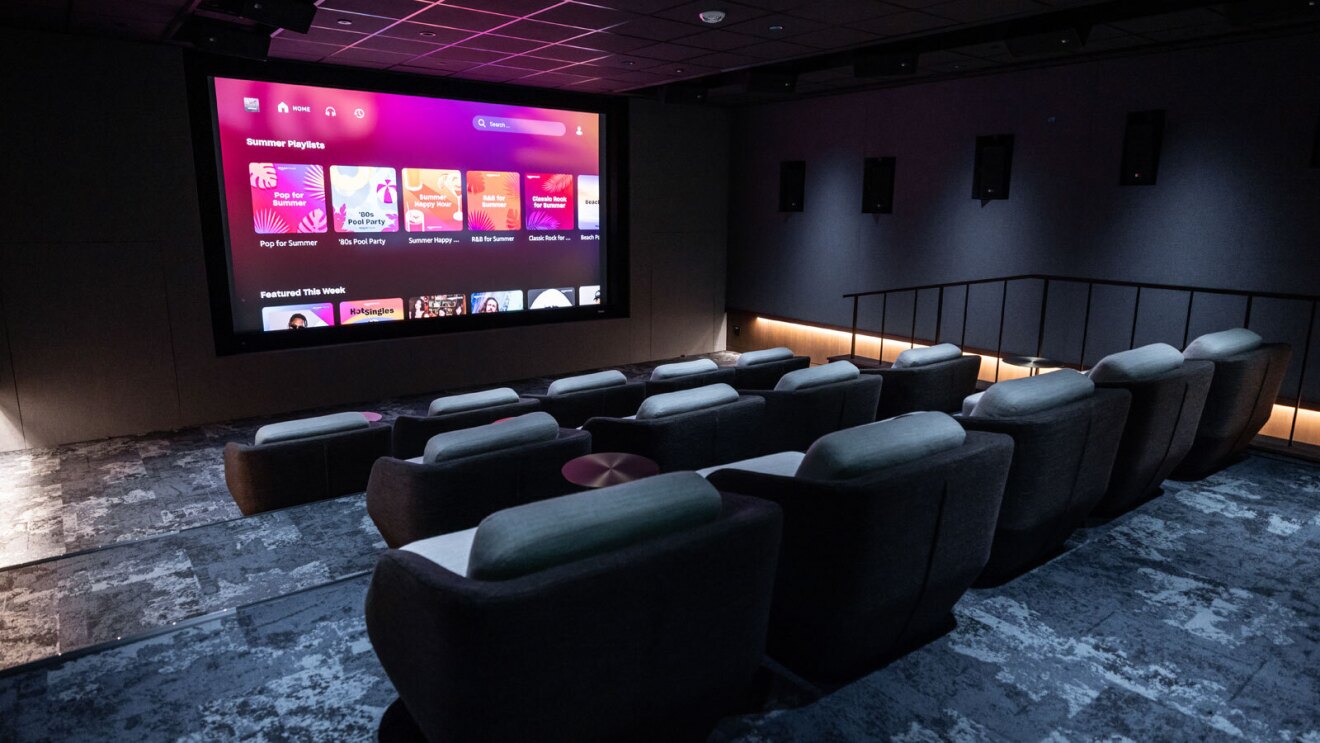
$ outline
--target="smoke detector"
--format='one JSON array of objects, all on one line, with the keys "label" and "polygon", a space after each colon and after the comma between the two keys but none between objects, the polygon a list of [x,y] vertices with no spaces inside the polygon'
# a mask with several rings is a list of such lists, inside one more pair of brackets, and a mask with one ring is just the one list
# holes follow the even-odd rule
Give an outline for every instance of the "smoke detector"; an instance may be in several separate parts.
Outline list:
[{"label": "smoke detector", "polygon": [[699,18],[704,22],[708,24],[717,24],[723,21],[726,17],[726,13],[721,10],[708,10],[699,13]]}]

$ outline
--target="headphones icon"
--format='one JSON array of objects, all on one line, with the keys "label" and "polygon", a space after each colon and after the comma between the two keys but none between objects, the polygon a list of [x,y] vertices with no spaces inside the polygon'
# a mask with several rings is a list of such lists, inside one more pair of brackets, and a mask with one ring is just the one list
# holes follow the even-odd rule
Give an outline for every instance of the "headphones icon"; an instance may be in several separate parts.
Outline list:
[{"label": "headphones icon", "polygon": [[333,117],[337,116],[337,112],[333,106],[327,106],[324,111],[325,115],[329,117]]}]

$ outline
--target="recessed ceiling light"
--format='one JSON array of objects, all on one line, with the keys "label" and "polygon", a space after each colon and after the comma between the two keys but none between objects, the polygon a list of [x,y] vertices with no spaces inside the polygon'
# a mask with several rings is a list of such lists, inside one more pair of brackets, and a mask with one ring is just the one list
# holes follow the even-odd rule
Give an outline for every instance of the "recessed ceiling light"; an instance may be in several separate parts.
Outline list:
[{"label": "recessed ceiling light", "polygon": [[772,32],[781,32],[784,30],[784,26],[780,24],[773,24],[768,27],[768,30]]},{"label": "recessed ceiling light", "polygon": [[685,72],[685,68],[675,68],[675,72],[680,74]]},{"label": "recessed ceiling light", "polygon": [[633,66],[636,64],[635,61],[631,60],[625,60],[621,63],[626,66]]},{"label": "recessed ceiling light", "polygon": [[717,24],[723,21],[726,17],[726,13],[721,10],[708,10],[699,13],[698,15],[701,20],[708,24]]},{"label": "recessed ceiling light", "polygon": [[420,31],[418,35],[424,37],[434,37],[436,36],[435,32],[425,31]]},{"label": "recessed ceiling light", "polygon": [[336,21],[338,25],[345,26],[350,26],[354,24],[350,19],[341,18]]}]

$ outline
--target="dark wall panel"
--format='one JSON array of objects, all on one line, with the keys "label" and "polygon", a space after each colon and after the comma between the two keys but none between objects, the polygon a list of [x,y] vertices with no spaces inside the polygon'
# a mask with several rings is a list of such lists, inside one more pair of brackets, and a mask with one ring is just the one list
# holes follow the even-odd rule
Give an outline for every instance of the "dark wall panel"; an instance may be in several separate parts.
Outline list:
[{"label": "dark wall panel", "polygon": [[1082,357],[1082,345],[1085,327],[1088,287],[1084,283],[1055,281],[1049,284],[1046,317],[1045,337],[1040,356],[1073,364],[1080,364]]},{"label": "dark wall panel", "polygon": [[1136,309],[1136,288],[1096,285],[1092,293],[1090,320],[1086,326],[1085,365],[1090,366],[1107,354],[1129,349],[1131,341],[1133,322]]},{"label": "dark wall panel", "polygon": [[1236,327],[1242,327],[1245,320],[1247,301],[1246,297],[1198,293],[1191,299],[1192,315],[1186,338],[1189,343],[1199,336],[1208,333]]},{"label": "dark wall panel", "polygon": [[1043,293],[1043,282],[1038,280],[1009,281],[1004,320],[1003,353],[1036,356]]},{"label": "dark wall panel", "polygon": [[1179,349],[1183,347],[1182,340],[1186,324],[1190,298],[1190,292],[1155,289],[1145,289],[1141,292],[1136,330],[1134,337],[1134,347],[1155,343],[1165,343]]},{"label": "dark wall panel", "polygon": [[997,350],[1000,337],[1000,311],[1003,306],[1004,286],[998,283],[972,285],[969,290],[968,299],[966,345],[973,348]]},{"label": "dark wall panel", "polygon": [[[730,306],[818,322],[848,325],[851,305],[841,293],[1029,273],[1263,291],[1314,292],[1319,284],[1320,178],[1309,164],[1319,91],[1307,70],[1320,69],[1320,34],[1236,43],[746,107],[735,112],[728,282]],[[1159,179],[1155,187],[1123,188],[1116,181],[1126,113],[1157,108],[1168,111]],[[983,205],[969,197],[975,137],[998,133],[1015,134],[1012,198]],[[880,152],[900,155],[895,214],[861,215],[857,204],[862,160]],[[786,158],[808,161],[807,211],[787,218],[773,211],[777,162]],[[985,312],[999,307],[982,288],[974,292],[968,343],[987,344]],[[1139,336],[1181,341],[1183,327],[1166,329],[1163,317],[1142,315]],[[1024,341],[1011,329],[1004,338],[1015,351]],[[1071,327],[1062,347],[1079,342]],[[1097,338],[1088,355],[1110,343]]]}]

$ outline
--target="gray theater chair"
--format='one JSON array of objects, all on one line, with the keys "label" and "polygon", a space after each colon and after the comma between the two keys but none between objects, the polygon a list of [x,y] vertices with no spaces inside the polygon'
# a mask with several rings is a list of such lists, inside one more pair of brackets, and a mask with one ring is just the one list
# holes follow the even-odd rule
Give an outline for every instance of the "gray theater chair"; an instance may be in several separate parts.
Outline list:
[{"label": "gray theater chair", "polygon": [[996,433],[966,432],[945,413],[923,412],[832,433],[818,440],[805,454],[786,452],[706,470],[709,481],[723,492],[751,495],[778,503],[784,509],[784,529],[768,639],[768,655],[807,678],[829,682],[849,681],[948,631],[953,625],[952,607],[982,571],[988,559],[1013,447],[1011,438]]},{"label": "gray theater chair", "polygon": [[593,373],[558,379],[551,383],[545,394],[529,394],[530,398],[538,400],[543,410],[554,416],[561,426],[568,428],[580,427],[587,419],[596,416],[626,416],[634,412],[647,394],[644,382],[629,382],[624,374],[616,370],[607,370]]},{"label": "gray theater chair", "polygon": [[224,448],[225,481],[243,516],[364,491],[374,460],[388,454],[391,434],[389,424],[369,422],[362,413],[349,412],[266,425],[257,431],[253,445],[230,441]]},{"label": "gray theater chair", "polygon": [[637,410],[636,415],[625,418],[594,417],[583,424],[583,430],[592,433],[594,452],[625,452],[645,456],[655,461],[663,472],[693,469],[752,456],[757,453],[763,424],[765,402],[757,396],[741,396],[725,383],[648,397]]},{"label": "gray theater chair", "polygon": [[425,416],[400,415],[394,420],[390,455],[403,460],[420,455],[429,439],[437,434],[474,427],[540,410],[540,400],[521,397],[511,389],[506,387],[438,398],[432,401]]},{"label": "gray theater chair", "polygon": [[740,390],[768,390],[773,388],[786,373],[810,367],[810,358],[806,356],[797,356],[789,349],[785,347],[774,348],[751,351],[740,354],[735,364],[733,386]]},{"label": "gray theater chair", "polygon": [[762,659],[781,527],[780,508],[759,499],[721,494],[694,473],[668,474],[501,511],[485,519],[476,529],[440,536],[384,553],[377,565],[366,599],[366,624],[371,643],[399,696],[381,722],[380,739],[479,740],[488,741],[703,740],[721,716],[742,711]]},{"label": "gray theater chair", "polygon": [[367,511],[390,547],[449,532],[474,527],[481,519],[497,510],[569,493],[577,489],[560,476],[561,469],[568,461],[591,452],[591,434],[574,429],[561,429],[548,413],[534,412],[505,421],[439,434],[429,440],[422,455],[409,461],[385,456],[376,462],[367,485]]},{"label": "gray theater chair", "polygon": [[1107,519],[1121,514],[1158,495],[1163,482],[1186,455],[1193,444],[1214,371],[1213,363],[1201,360],[1184,360],[1182,353],[1168,345],[1159,343],[1105,356],[1087,374],[1099,389],[1127,389],[1132,399],[1109,485],[1092,514],[1096,519]]},{"label": "gray theater chair", "polygon": [[1265,344],[1260,336],[1251,331],[1240,328],[1204,335],[1193,341],[1184,352],[1184,358],[1211,361],[1214,366],[1214,373],[1193,444],[1185,457],[1170,476],[1180,480],[1200,479],[1238,460],[1270,417],[1291,358],[1291,346],[1281,343]]},{"label": "gray theater chair", "polygon": [[702,358],[689,361],[664,364],[655,367],[646,383],[646,396],[650,396],[680,391],[719,383],[730,384],[734,381],[735,373],[734,368],[720,367],[711,359]]},{"label": "gray theater chair", "polygon": [[1129,407],[1130,393],[1120,389],[1097,390],[1088,377],[1075,371],[1065,370],[1000,382],[968,399],[974,405],[957,418],[964,429],[1007,434],[1013,438],[1014,450],[989,560],[975,586],[993,586],[1010,580],[1057,552],[1083,521],[1106,491]]},{"label": "gray theater chair", "polygon": [[773,390],[746,390],[744,394],[758,396],[765,400],[765,421],[762,431],[760,451],[765,453],[789,450],[804,450],[820,437],[835,431],[872,422],[882,393],[883,378],[875,375],[862,376],[856,366],[845,360],[789,372],[780,379]]},{"label": "gray theater chair", "polygon": [[878,375],[885,380],[876,415],[878,420],[916,411],[959,412],[964,399],[975,391],[981,360],[979,356],[962,354],[961,350],[952,344],[945,343],[930,347],[903,351],[889,368],[863,370],[863,375]]}]

